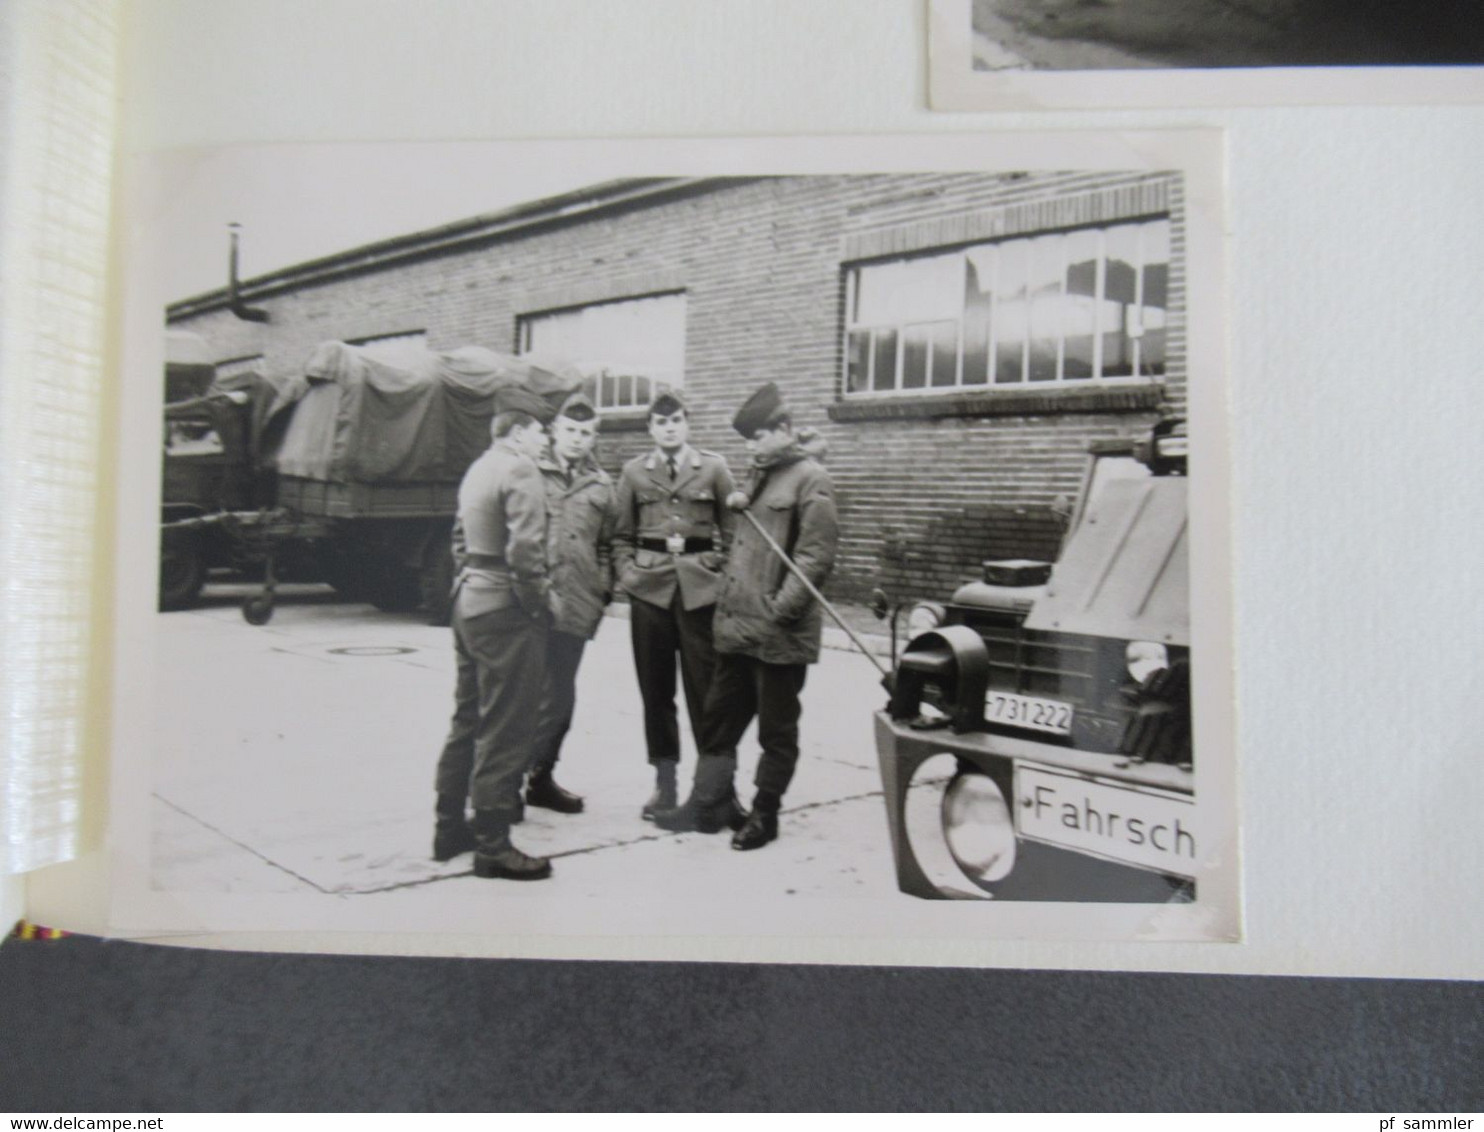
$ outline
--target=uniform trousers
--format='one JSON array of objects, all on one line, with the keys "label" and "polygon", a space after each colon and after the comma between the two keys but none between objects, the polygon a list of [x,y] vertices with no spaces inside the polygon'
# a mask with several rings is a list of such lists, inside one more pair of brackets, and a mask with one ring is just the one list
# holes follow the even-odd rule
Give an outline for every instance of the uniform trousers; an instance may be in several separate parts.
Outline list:
[{"label": "uniform trousers", "polygon": [[439,796],[467,799],[473,767],[475,742],[479,719],[478,667],[472,656],[460,646],[455,635],[455,646],[457,667],[454,712],[447,737],[437,763],[434,788]]},{"label": "uniform trousers", "polygon": [[792,781],[799,756],[799,721],[802,710],[800,699],[807,675],[807,664],[775,665],[743,655],[719,653],[707,702],[701,754],[736,759],[736,748],[752,719],[756,716],[761,754],[754,780],[756,788],[781,796]]},{"label": "uniform trousers", "polygon": [[644,710],[646,743],[650,763],[680,760],[678,717],[675,702],[677,683],[677,660],[693,734],[698,737],[702,734],[702,718],[715,663],[712,629],[715,605],[686,611],[678,587],[669,607],[658,606],[635,597],[631,602],[631,639],[637,676]]},{"label": "uniform trousers", "polygon": [[545,660],[545,679],[532,742],[534,760],[531,769],[533,774],[550,773],[556,765],[564,739],[570,728],[576,705],[576,676],[587,642],[584,637],[553,630],[547,636]]},{"label": "uniform trousers", "polygon": [[468,793],[475,810],[494,810],[511,819],[520,809],[520,788],[531,761],[536,717],[543,689],[547,631],[516,605],[467,617],[454,603],[453,624],[458,668],[455,714],[437,770],[436,782],[439,794]]}]

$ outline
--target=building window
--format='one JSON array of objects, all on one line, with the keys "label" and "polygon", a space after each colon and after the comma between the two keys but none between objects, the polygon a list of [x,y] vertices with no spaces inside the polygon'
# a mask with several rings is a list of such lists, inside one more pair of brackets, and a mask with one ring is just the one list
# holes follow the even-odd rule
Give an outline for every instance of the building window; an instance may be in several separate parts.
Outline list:
[{"label": "building window", "polygon": [[425,330],[416,330],[348,339],[347,344],[358,347],[375,360],[394,365],[419,357],[427,350],[426,334]]},{"label": "building window", "polygon": [[1165,373],[1170,235],[1168,218],[1017,238],[847,268],[846,394],[861,395],[1152,378]]},{"label": "building window", "polygon": [[264,354],[256,354],[223,360],[214,366],[214,377],[218,379],[249,373],[262,373],[264,368]]},{"label": "building window", "polygon": [[609,412],[642,409],[649,403],[658,384],[680,389],[684,375],[686,303],[683,292],[607,302],[520,317],[518,324],[518,347],[521,354],[533,353],[575,364],[588,379],[589,391],[600,411]]}]

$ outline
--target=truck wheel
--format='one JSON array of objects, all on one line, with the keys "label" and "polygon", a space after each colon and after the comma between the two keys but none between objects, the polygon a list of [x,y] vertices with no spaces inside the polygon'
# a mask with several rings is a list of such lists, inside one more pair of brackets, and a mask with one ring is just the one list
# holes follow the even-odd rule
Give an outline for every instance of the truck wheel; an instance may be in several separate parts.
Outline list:
[{"label": "truck wheel", "polygon": [[242,606],[242,615],[249,624],[255,626],[262,626],[268,624],[274,613],[274,602],[272,596],[265,594],[257,594],[244,599]]},{"label": "truck wheel", "polygon": [[445,540],[430,545],[420,574],[421,604],[426,616],[426,623],[431,626],[446,627],[451,623],[451,593],[455,571],[451,545]]},{"label": "truck wheel", "polygon": [[196,603],[206,578],[206,566],[199,541],[191,537],[166,537],[161,542],[158,606],[160,612],[187,609]]}]

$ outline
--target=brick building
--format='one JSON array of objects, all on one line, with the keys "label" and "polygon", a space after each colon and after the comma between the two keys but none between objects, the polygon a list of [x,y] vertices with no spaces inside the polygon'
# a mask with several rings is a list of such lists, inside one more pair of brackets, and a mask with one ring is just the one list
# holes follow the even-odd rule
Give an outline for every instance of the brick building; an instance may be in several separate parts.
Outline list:
[{"label": "brick building", "polygon": [[269,313],[267,323],[239,320],[225,289],[170,305],[168,325],[202,335],[223,367],[291,372],[325,339],[342,339],[393,351],[409,340],[441,350],[469,344],[576,360],[590,374],[603,412],[601,455],[611,469],[648,445],[643,408],[656,381],[682,385],[693,406],[693,443],[723,453],[738,472],[746,459],[729,417],[757,383],[776,380],[795,410],[796,423],[825,435],[842,517],[841,554],[831,592],[855,598],[879,583],[896,597],[943,596],[991,557],[1053,557],[1061,531],[1053,501],[1075,492],[1089,441],[1139,433],[1163,411],[1184,411],[1186,377],[1182,197],[1178,173],[961,174],[626,180],[390,240],[246,280],[239,298]]}]

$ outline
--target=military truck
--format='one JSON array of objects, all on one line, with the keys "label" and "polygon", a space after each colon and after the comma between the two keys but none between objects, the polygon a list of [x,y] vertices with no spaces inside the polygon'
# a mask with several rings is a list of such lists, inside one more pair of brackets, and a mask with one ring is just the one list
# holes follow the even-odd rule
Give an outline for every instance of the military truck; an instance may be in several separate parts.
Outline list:
[{"label": "military truck", "polygon": [[450,537],[460,479],[468,466],[488,445],[494,393],[514,383],[557,401],[582,383],[575,369],[470,347],[440,353],[408,348],[393,361],[340,341],[317,347],[301,374],[273,381],[255,373],[214,378],[194,396],[167,403],[160,593],[161,609],[181,609],[194,602],[209,571],[222,568],[261,582],[261,588],[243,600],[243,615],[251,624],[263,625],[273,616],[276,585],[282,581],[327,582],[352,600],[365,600],[386,611],[423,609],[430,624],[447,624],[453,570]]},{"label": "military truck", "polygon": [[244,567],[229,516],[254,513],[272,501],[272,468],[264,462],[263,444],[267,421],[284,390],[256,373],[217,376],[205,342],[193,333],[173,332],[167,337],[160,563],[158,600],[160,610],[186,609],[195,604],[210,573],[236,572]]},{"label": "military truck", "polygon": [[923,898],[1159,903],[1192,901],[1202,861],[1191,721],[1185,422],[1166,419],[1141,440],[1095,443],[1057,562],[986,561],[982,579],[962,585],[945,604],[923,603],[910,612],[911,638],[894,662],[889,705],[874,718],[898,887]]}]

